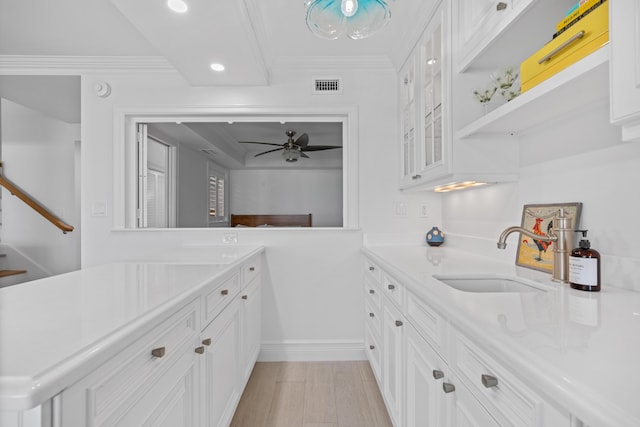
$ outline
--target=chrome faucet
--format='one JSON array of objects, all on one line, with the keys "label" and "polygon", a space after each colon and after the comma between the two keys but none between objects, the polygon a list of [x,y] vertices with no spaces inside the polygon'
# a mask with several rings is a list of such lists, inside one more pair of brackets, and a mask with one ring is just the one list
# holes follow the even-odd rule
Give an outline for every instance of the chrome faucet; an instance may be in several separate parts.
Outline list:
[{"label": "chrome faucet", "polygon": [[566,214],[564,208],[560,208],[557,215],[552,221],[553,227],[548,236],[539,235],[521,227],[515,226],[509,227],[504,230],[500,236],[497,245],[498,249],[506,249],[506,240],[509,235],[514,232],[518,232],[526,235],[536,240],[555,243],[553,253],[553,267],[552,280],[568,283],[568,264],[574,230],[573,229],[572,220]]}]

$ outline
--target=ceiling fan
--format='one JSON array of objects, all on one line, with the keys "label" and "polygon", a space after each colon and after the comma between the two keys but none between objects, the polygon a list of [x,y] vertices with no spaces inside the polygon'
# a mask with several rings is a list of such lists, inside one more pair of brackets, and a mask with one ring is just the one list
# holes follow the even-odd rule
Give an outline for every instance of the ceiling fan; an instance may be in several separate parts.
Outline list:
[{"label": "ceiling fan", "polygon": [[308,135],[304,133],[294,141],[295,131],[290,130],[286,131],[288,139],[284,144],[280,144],[263,142],[243,141],[239,141],[239,143],[246,143],[276,146],[280,148],[269,150],[257,154],[253,157],[257,157],[272,152],[283,150],[282,155],[286,162],[296,162],[299,157],[308,158],[310,157],[304,152],[319,151],[333,149],[338,149],[342,148],[341,146],[321,145],[312,146],[308,145],[309,139]]}]

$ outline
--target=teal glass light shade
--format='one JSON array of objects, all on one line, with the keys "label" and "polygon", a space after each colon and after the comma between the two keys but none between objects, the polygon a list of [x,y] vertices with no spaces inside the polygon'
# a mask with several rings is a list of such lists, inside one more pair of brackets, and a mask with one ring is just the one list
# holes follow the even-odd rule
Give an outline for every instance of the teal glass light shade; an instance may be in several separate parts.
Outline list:
[{"label": "teal glass light shade", "polygon": [[309,30],[320,37],[328,39],[336,39],[343,36],[353,39],[361,39],[370,36],[386,25],[390,21],[391,12],[385,0],[356,0],[357,6],[356,13],[352,16],[345,16],[342,11],[342,0],[306,0],[307,11],[306,22]]}]

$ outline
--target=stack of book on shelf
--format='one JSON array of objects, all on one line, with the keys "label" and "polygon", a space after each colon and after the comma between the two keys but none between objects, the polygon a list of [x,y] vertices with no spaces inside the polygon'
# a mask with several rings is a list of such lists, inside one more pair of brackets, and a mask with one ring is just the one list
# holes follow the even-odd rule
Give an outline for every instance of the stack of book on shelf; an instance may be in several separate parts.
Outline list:
[{"label": "stack of book on shelf", "polygon": [[556,32],[547,44],[521,63],[520,67],[521,89],[522,94],[526,91],[592,53],[609,42],[608,0],[579,0],[556,25]]},{"label": "stack of book on shelf", "polygon": [[568,10],[566,16],[557,23],[556,28],[556,33],[552,34],[554,39],[586,16],[608,0],[580,0]]}]

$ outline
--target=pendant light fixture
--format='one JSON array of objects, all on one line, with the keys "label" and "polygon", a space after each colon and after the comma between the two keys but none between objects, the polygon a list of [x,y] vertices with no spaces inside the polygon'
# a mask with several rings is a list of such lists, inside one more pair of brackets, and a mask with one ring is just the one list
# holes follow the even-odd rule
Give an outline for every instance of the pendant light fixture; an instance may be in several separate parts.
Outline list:
[{"label": "pendant light fixture", "polygon": [[382,28],[390,21],[391,15],[390,10],[385,0],[304,0],[307,8],[306,22],[310,31],[320,37],[328,39],[336,39],[343,36],[353,39],[360,39],[368,37]]}]

